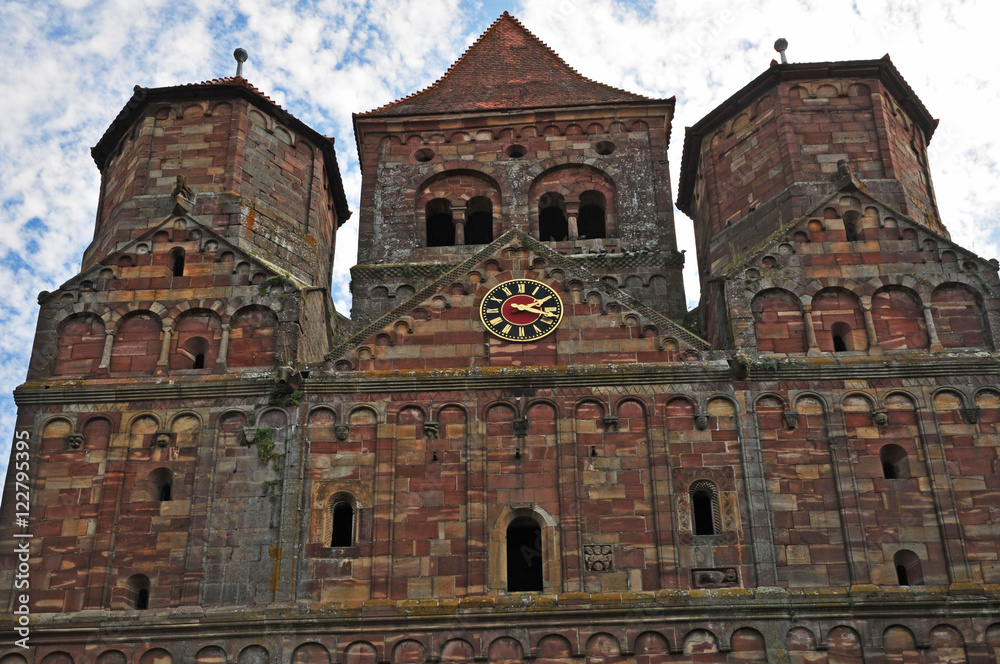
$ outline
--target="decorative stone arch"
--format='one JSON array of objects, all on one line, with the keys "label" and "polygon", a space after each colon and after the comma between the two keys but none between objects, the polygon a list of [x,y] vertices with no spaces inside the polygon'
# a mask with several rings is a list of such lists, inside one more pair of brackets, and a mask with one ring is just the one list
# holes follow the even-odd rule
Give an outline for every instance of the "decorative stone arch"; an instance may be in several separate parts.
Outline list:
[{"label": "decorative stone arch", "polygon": [[533,642],[529,643],[530,649],[529,654],[537,659],[542,660],[556,659],[560,660],[570,657],[576,657],[582,655],[578,648],[574,648],[574,644],[563,634],[551,633],[536,633],[533,638]]},{"label": "decorative stone arch", "polygon": [[877,408],[878,404],[875,398],[871,395],[862,391],[852,390],[841,395],[839,402],[836,406],[838,410],[844,411],[850,399],[860,399],[867,403],[867,407],[869,412],[873,411]]},{"label": "decorative stone arch", "polygon": [[216,366],[223,334],[222,321],[220,314],[209,308],[190,306],[191,303],[184,303],[189,305],[187,309],[179,311],[172,325],[168,322],[164,329],[169,331],[171,327],[168,365],[170,370],[199,369],[210,369]]},{"label": "decorative stone arch", "polygon": [[622,647],[621,646],[623,634],[616,635],[608,631],[603,631],[595,633],[588,638],[584,648],[586,662],[590,663],[603,662],[621,656]]},{"label": "decorative stone arch", "polygon": [[63,375],[67,374],[84,375],[94,372],[102,366],[108,338],[106,320],[94,312],[80,311],[61,317],[56,326],[56,344],[51,366],[53,375]]},{"label": "decorative stone arch", "polygon": [[519,519],[530,519],[536,523],[540,531],[541,551],[536,553],[542,565],[542,593],[551,594],[559,592],[562,588],[560,539],[557,520],[543,508],[535,504],[514,504],[503,507],[490,532],[489,547],[489,586],[491,591],[508,594],[508,582],[507,537],[510,526]]},{"label": "decorative stone arch", "polygon": [[439,661],[449,664],[467,664],[476,658],[476,649],[471,642],[463,638],[450,638],[441,644],[439,651]]},{"label": "decorative stone arch", "polygon": [[924,311],[924,304],[919,293],[907,285],[889,283],[882,285],[871,294],[869,307],[872,323],[879,346],[882,350],[913,349],[927,348],[931,343]]},{"label": "decorative stone arch", "polygon": [[785,410],[789,409],[789,402],[784,396],[776,392],[762,392],[753,399],[752,403],[754,412],[758,411],[766,400],[774,400],[780,409]]},{"label": "decorative stone arch", "polygon": [[811,318],[819,350],[826,352],[838,352],[867,351],[874,340],[870,338],[869,329],[863,304],[856,291],[845,286],[851,284],[857,288],[857,283],[846,279],[843,285],[828,285],[812,294],[811,305]]},{"label": "decorative stone arch", "polygon": [[[424,643],[410,637],[403,637],[391,645],[391,664],[422,664],[425,660],[428,649]],[[386,644],[387,650],[390,649],[389,644]]]},{"label": "decorative stone arch", "polygon": [[[434,215],[450,215],[453,226],[453,245],[465,245],[465,225],[473,214],[487,210],[483,204],[474,205],[475,209],[466,214],[470,200],[483,199],[489,202],[488,210],[492,218],[491,238],[497,237],[502,233],[503,201],[501,184],[493,177],[493,169],[464,162],[454,164],[443,164],[429,177],[424,176],[421,182],[413,182],[415,226],[419,246],[447,246],[448,242],[431,244],[432,204],[442,207],[434,201],[448,201],[447,209],[435,210]],[[435,223],[444,223],[442,217]]]},{"label": "decorative stone arch", "polygon": [[957,277],[934,285],[930,300],[931,315],[938,338],[944,348],[978,348],[987,347],[992,344],[992,336],[985,306],[985,300],[980,289],[968,283],[967,275],[953,275]]},{"label": "decorative stone arch", "polygon": [[828,397],[818,392],[808,390],[796,393],[792,407],[795,411],[799,409],[799,404],[806,400],[812,400],[818,403],[822,409],[824,417],[827,417],[831,410],[832,405]]},{"label": "decorative stone arch", "polygon": [[892,408],[891,400],[895,397],[901,397],[906,400],[914,411],[920,410],[923,406],[918,396],[914,393],[902,388],[892,388],[881,396],[880,405],[884,408]]},{"label": "decorative stone arch", "polygon": [[683,654],[689,656],[696,653],[719,652],[719,638],[712,630],[701,628],[691,630],[684,635],[682,646]]},{"label": "decorative stone arch", "polygon": [[558,207],[564,216],[569,240],[579,239],[579,223],[582,207],[603,205],[603,238],[617,234],[617,192],[614,179],[604,170],[590,163],[568,162],[554,165],[541,172],[533,179],[528,192],[529,208],[528,212],[529,234],[546,242],[558,225],[557,220],[548,220],[553,215],[548,211]]},{"label": "decorative stone arch", "polygon": [[356,640],[347,644],[343,651],[343,657],[341,661],[345,664],[376,664],[376,662],[385,662],[383,654],[375,645],[370,642],[362,640]]},{"label": "decorative stone arch", "polygon": [[773,287],[759,289],[754,295],[750,307],[754,322],[757,351],[764,353],[794,354],[807,352],[808,348],[806,329],[801,300],[794,292],[785,288]]},{"label": "decorative stone arch", "polygon": [[259,304],[249,304],[238,309],[230,315],[223,329],[226,341],[224,349],[220,349],[220,362],[224,362],[231,367],[271,367],[275,365],[279,331],[279,318],[272,308]]}]

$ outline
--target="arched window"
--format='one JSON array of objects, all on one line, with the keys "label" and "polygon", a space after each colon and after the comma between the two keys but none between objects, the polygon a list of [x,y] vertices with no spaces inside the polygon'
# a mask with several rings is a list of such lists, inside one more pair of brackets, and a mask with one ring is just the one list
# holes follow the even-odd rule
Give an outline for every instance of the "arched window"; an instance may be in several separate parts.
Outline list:
[{"label": "arched window", "polygon": [[595,190],[584,191],[580,198],[580,205],[578,219],[578,233],[580,239],[606,238],[606,199],[603,193]]},{"label": "arched window", "polygon": [[172,500],[173,491],[172,487],[173,483],[173,474],[169,469],[160,467],[150,473],[149,477],[150,487],[150,499],[156,502],[166,502]]},{"label": "arched window", "polygon": [[176,277],[183,276],[184,274],[185,260],[185,250],[179,247],[174,249],[171,251],[172,261],[172,275]]},{"label": "arched window", "polygon": [[837,322],[832,326],[831,330],[834,352],[842,352],[854,349],[852,341],[851,328],[845,322]]},{"label": "arched window", "polygon": [[904,479],[910,477],[908,461],[906,451],[898,445],[892,444],[886,444],[880,450],[880,459],[885,479]]},{"label": "arched window", "polygon": [[507,587],[508,592],[537,592],[543,590],[543,559],[541,529],[537,522],[529,517],[518,517],[511,522],[506,531]]},{"label": "arched window", "polygon": [[355,546],[355,510],[351,497],[344,494],[339,494],[331,500],[331,533],[329,545],[338,548]]},{"label": "arched window", "polygon": [[858,240],[858,229],[857,222],[860,217],[860,213],[852,210],[845,212],[843,220],[845,231],[846,241],[850,242],[854,242]]},{"label": "arched window", "polygon": [[131,576],[126,582],[125,586],[127,602],[127,608],[141,610],[149,609],[150,590],[150,583],[148,578],[144,575],[139,574]]},{"label": "arched window", "polygon": [[721,522],[718,503],[718,491],[715,484],[707,480],[699,480],[691,484],[689,493],[690,497],[692,517],[692,527],[694,535],[713,535],[721,532]]},{"label": "arched window", "polygon": [[554,192],[550,192],[542,195],[539,199],[538,207],[539,237],[540,241],[561,241],[566,239],[569,233],[564,201],[562,195]]},{"label": "arched window", "polygon": [[455,244],[455,230],[453,221],[450,200],[438,198],[428,202],[426,206],[426,223],[427,247],[451,246]]},{"label": "arched window", "polygon": [[179,351],[184,355],[188,357],[191,363],[189,368],[194,369],[205,369],[206,356],[209,346],[209,341],[202,337],[192,337],[185,341]]},{"label": "arched window", "polygon": [[487,244],[493,241],[493,213],[492,202],[488,197],[478,196],[469,201],[466,208],[465,245]]},{"label": "arched window", "polygon": [[920,562],[919,558],[911,550],[898,550],[893,558],[898,584],[899,586],[922,585],[923,580]]}]

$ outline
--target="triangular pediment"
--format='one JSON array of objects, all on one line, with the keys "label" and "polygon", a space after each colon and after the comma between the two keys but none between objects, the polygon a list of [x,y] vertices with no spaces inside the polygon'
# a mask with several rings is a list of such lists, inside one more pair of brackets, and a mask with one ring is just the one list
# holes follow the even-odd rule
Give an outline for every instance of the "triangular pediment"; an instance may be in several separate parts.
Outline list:
[{"label": "triangular pediment", "polygon": [[[849,261],[837,260],[836,255],[852,256],[879,253],[879,260],[861,261],[870,264],[912,263],[914,252],[930,251],[936,254],[938,260],[974,261],[986,270],[989,262],[882,201],[865,190],[864,185],[853,177],[847,177],[836,190],[816,204],[810,212],[782,226],[720,270],[721,275],[732,280],[750,266],[759,265],[766,257],[773,257],[778,264],[783,265],[781,257],[793,254],[800,256],[799,264],[808,256],[823,256],[811,265],[800,264],[803,269],[819,265],[850,265]],[[848,239],[846,227],[853,225],[853,239]]]},{"label": "triangular pediment", "polygon": [[481,111],[487,110],[540,108],[645,101],[649,98],[596,82],[579,74],[506,11],[449,69],[444,76],[426,89],[359,116],[374,117]]},{"label": "triangular pediment", "polygon": [[100,278],[103,271],[117,267],[121,258],[126,256],[149,253],[153,249],[155,236],[164,231],[172,231],[179,223],[183,224],[186,237],[191,238],[192,231],[196,233],[202,247],[215,245],[213,251],[220,254],[227,252],[233,253],[234,264],[247,264],[251,273],[263,273],[266,277],[281,276],[301,286],[295,279],[284,271],[262,259],[245,252],[210,227],[202,223],[192,216],[185,214],[169,216],[136,237],[108,252],[89,267],[70,279],[60,286],[60,290],[80,290],[82,285],[87,282],[94,283]]},{"label": "triangular pediment", "polygon": [[[405,301],[360,330],[326,356],[336,368],[384,370],[463,369],[491,366],[603,365],[691,361],[701,359],[711,349],[706,341],[550,248],[518,230],[511,230],[464,262],[444,272]],[[532,279],[552,286],[563,303],[563,316],[555,331],[533,342],[506,341],[486,329],[480,316],[480,306],[486,293],[494,286],[513,279]]]}]

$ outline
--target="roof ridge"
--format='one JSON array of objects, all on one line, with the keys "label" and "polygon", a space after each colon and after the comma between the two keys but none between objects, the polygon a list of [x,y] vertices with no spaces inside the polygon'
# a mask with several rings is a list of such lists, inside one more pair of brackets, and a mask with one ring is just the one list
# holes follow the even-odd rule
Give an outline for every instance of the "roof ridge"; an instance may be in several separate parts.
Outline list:
[{"label": "roof ridge", "polygon": [[547,55],[555,60],[557,64],[583,81],[617,93],[633,96],[639,100],[652,100],[653,98],[600,82],[585,76],[569,64],[547,44],[527,28],[515,17],[505,10],[473,43],[468,46],[465,50],[448,68],[439,78],[429,85],[419,90],[371,110],[355,114],[356,117],[368,117],[397,107],[420,96],[439,89],[441,85],[470,54],[474,52],[487,37],[506,21],[511,23],[540,46]]}]

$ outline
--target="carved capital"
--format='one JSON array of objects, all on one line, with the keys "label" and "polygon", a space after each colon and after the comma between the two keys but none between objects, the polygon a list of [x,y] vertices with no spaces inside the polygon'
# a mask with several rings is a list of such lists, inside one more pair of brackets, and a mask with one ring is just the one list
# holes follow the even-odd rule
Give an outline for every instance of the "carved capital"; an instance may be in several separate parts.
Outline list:
[{"label": "carved capital", "polygon": [[593,572],[606,572],[612,570],[613,562],[613,549],[612,545],[596,544],[584,545],[584,556],[587,570]]},{"label": "carved capital", "polygon": [[695,425],[698,430],[707,430],[709,423],[709,417],[707,413],[697,413],[694,417],[694,421]]},{"label": "carved capital", "polygon": [[876,425],[880,427],[888,425],[888,415],[886,409],[876,409],[872,414],[873,421]]},{"label": "carved capital", "polygon": [[981,410],[979,406],[974,405],[963,408],[963,414],[966,420],[970,424],[975,424],[980,422],[980,418]]},{"label": "carved capital", "polygon": [[795,409],[784,410],[783,416],[785,427],[793,431],[797,427],[798,421],[798,413]]},{"label": "carved capital", "polygon": [[603,423],[605,431],[619,431],[619,418],[614,415],[605,415],[603,419]]},{"label": "carved capital", "polygon": [[82,448],[84,443],[84,435],[80,433],[70,433],[66,438],[69,448],[75,450]]},{"label": "carved capital", "polygon": [[516,436],[523,437],[527,435],[528,433],[529,422],[527,418],[521,417],[513,420],[513,431]]},{"label": "carved capital", "polygon": [[160,430],[155,433],[154,439],[156,447],[164,448],[169,446],[171,442],[172,435],[170,431],[166,430]]},{"label": "carved capital", "polygon": [[348,440],[350,436],[350,432],[351,428],[349,424],[339,424],[334,426],[334,432],[335,436],[338,441],[344,441]]},{"label": "carved capital", "polygon": [[440,435],[440,424],[436,421],[428,420],[423,423],[423,433],[426,438],[431,439],[438,439]]}]

